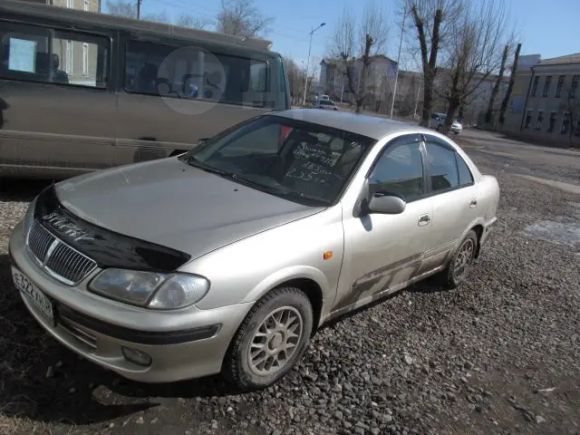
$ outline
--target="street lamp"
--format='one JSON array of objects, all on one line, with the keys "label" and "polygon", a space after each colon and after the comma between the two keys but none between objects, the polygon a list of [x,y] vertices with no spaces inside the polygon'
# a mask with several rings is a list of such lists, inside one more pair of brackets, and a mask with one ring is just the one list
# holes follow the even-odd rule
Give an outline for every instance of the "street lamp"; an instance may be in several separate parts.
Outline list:
[{"label": "street lamp", "polygon": [[394,110],[398,81],[400,66],[400,60],[404,34],[406,15],[407,17],[407,3],[405,2],[403,17],[401,28],[401,31],[398,51],[397,64],[397,68],[395,76],[393,92],[392,99],[391,98],[390,116],[391,120],[393,118]]},{"label": "street lamp", "polygon": [[303,100],[302,104],[303,106],[307,103],[306,102],[308,83],[308,79],[309,61],[311,53],[311,51],[312,37],[314,32],[326,25],[326,23],[322,22],[318,27],[314,28],[309,32],[310,36],[309,47],[306,69],[304,88]]}]

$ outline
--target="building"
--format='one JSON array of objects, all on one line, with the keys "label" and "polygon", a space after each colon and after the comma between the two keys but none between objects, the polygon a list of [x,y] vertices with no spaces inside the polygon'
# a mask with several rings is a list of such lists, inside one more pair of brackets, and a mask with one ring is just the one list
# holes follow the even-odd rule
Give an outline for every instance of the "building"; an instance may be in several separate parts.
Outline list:
[{"label": "building", "polygon": [[[365,82],[365,86],[368,96],[365,100],[364,107],[373,111],[386,113],[387,108],[391,98],[395,75],[397,70],[397,62],[383,55],[370,56],[370,64],[367,73],[367,78]],[[343,62],[339,59],[323,59],[320,64],[320,70],[319,87],[322,93],[326,94],[336,101],[343,102],[353,102],[353,96],[349,89],[348,80],[346,76]],[[349,61],[348,66],[357,83],[362,71],[363,65],[362,59],[359,58],[353,61]]]},{"label": "building", "polygon": [[504,130],[509,133],[528,138],[559,145],[580,145],[580,53],[577,53],[543,60],[537,55],[533,56],[524,56],[524,63],[518,68],[504,126]]},{"label": "building", "polygon": [[398,78],[396,97],[394,104],[394,112],[396,116],[415,119],[419,117],[422,109],[423,101],[423,73],[414,71],[400,70]]},{"label": "building", "polygon": [[[58,34],[53,40],[52,52],[53,56],[54,67],[59,73],[60,80],[73,84],[85,84],[94,85],[96,74],[98,51],[98,45],[85,40],[79,41],[69,38],[63,33],[60,38]],[[53,6],[87,11],[88,12],[100,12],[101,8],[100,0],[24,0],[29,2],[49,5]]]}]

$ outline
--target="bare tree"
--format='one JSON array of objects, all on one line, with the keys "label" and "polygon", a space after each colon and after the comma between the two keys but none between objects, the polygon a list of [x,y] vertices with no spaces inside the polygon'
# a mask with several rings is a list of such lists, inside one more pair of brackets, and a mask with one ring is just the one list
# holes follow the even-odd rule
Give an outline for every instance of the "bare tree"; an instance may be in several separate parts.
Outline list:
[{"label": "bare tree", "polygon": [[507,19],[507,15],[502,0],[483,0],[477,4],[472,3],[465,5],[459,18],[454,20],[452,24],[452,36],[449,41],[447,67],[448,67],[447,87],[443,94],[448,103],[447,110],[447,116],[443,128],[444,132],[448,131],[455,117],[457,110],[466,105],[469,99],[478,88],[500,65],[501,53],[500,47],[503,45]]},{"label": "bare tree", "polygon": [[154,22],[167,24],[171,24],[171,20],[165,10],[159,12],[146,14],[141,17],[141,20]]},{"label": "bare tree", "polygon": [[261,12],[256,8],[252,0],[222,0],[222,5],[221,10],[218,14],[217,19],[217,30],[220,32],[237,36],[248,37],[253,37],[266,32],[273,19],[263,16]]},{"label": "bare tree", "polygon": [[186,27],[198,29],[205,29],[211,25],[211,21],[209,19],[201,18],[197,18],[185,13],[183,13],[175,20],[175,24],[182,27]]},{"label": "bare tree", "polygon": [[510,81],[505,95],[501,105],[499,117],[499,123],[503,126],[505,119],[505,113],[513,88],[517,71],[519,58],[519,54],[521,49],[521,42],[517,46],[515,51],[513,64],[511,70]]},{"label": "bare tree", "polygon": [[421,64],[423,72],[423,104],[421,120],[421,125],[428,126],[432,110],[434,90],[434,83],[437,72],[438,58],[441,45],[445,42],[447,31],[447,25],[452,22],[459,13],[462,5],[460,0],[403,0],[408,2],[408,7],[411,13],[419,47],[420,53]]},{"label": "bare tree", "polygon": [[494,109],[495,101],[499,92],[499,89],[503,80],[505,68],[506,63],[510,48],[510,44],[506,44],[502,55],[501,62],[498,75],[497,76],[490,97],[487,110],[485,116],[485,122],[489,125],[493,124],[493,113]]},{"label": "bare tree", "polygon": [[366,5],[358,31],[354,16],[350,10],[344,9],[336,27],[331,50],[331,56],[341,59],[341,72],[346,76],[348,89],[353,97],[356,112],[359,113],[369,95],[379,87],[368,83],[368,75],[373,56],[383,52],[387,37],[384,13],[375,3],[370,2]]},{"label": "bare tree", "polygon": [[134,1],[116,0],[107,0],[107,10],[109,14],[129,18],[136,18],[137,12],[136,4]]},{"label": "bare tree", "polygon": [[284,59],[284,63],[287,74],[291,99],[292,104],[301,104],[304,91],[305,77],[305,70],[299,67],[297,63],[290,58],[286,57]]}]

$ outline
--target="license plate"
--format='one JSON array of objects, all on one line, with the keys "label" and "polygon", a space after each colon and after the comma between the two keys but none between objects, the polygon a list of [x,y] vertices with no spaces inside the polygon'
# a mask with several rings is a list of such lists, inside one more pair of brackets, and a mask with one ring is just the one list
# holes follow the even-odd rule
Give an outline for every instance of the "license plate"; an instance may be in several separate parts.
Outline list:
[{"label": "license plate", "polygon": [[45,315],[49,320],[53,321],[54,318],[53,305],[50,299],[39,289],[22,273],[16,268],[12,267],[12,276],[15,287]]}]

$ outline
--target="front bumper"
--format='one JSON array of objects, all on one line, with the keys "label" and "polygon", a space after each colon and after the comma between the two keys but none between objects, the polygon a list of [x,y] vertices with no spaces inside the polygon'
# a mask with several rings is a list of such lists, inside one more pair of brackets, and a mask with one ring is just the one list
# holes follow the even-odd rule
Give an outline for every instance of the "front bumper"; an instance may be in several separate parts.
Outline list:
[{"label": "front bumper", "polygon": [[[251,307],[252,303],[231,305],[209,310],[201,310],[195,307],[171,311],[156,311],[132,306],[104,298],[87,291],[86,284],[98,271],[94,272],[77,286],[68,286],[54,279],[41,269],[26,246],[24,225],[20,223],[11,237],[9,250],[14,265],[53,301],[55,314],[54,321],[49,320],[25,295],[21,297],[31,313],[42,326],[64,345],[88,359],[127,378],[144,382],[169,382],[219,373],[230,342],[242,321]],[[151,357],[151,364],[146,367],[129,361],[123,354],[123,347],[143,352]]]}]

